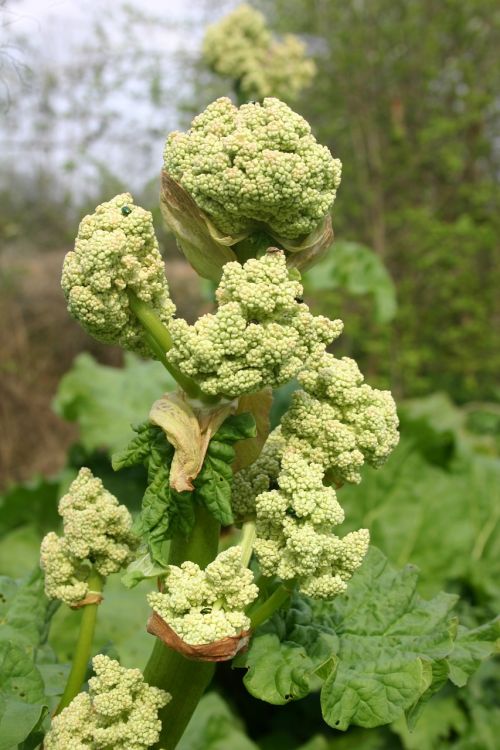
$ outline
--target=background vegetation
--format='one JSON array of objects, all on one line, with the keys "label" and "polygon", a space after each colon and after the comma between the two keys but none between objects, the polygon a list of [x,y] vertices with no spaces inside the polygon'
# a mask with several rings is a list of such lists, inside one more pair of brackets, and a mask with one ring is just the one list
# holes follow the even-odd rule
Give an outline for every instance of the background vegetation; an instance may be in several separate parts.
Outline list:
[{"label": "background vegetation", "polygon": [[[262,0],[258,4],[276,31],[300,33],[317,65],[317,77],[295,108],[311,122],[317,137],[343,160],[344,176],[333,214],[336,242],[326,260],[308,275],[306,294],[315,311],[344,318],[347,330],[335,352],[352,354],[372,383],[393,389],[400,405],[402,442],[383,472],[367,472],[361,487],[343,491],[348,524],[369,526],[375,543],[398,566],[411,562],[420,566],[422,594],[431,595],[443,588],[462,595],[462,616],[471,627],[498,613],[500,602],[500,391],[497,378],[500,362],[500,204],[499,95],[500,8],[494,0],[355,0]],[[56,501],[83,462],[91,467],[130,509],[137,509],[144,479],[140,470],[113,476],[108,455],[129,437],[129,423],[140,421],[166,380],[156,366],[98,346],[67,316],[59,285],[61,257],[73,240],[80,214],[128,186],[139,202],[157,213],[158,176],[163,138],[215,96],[230,93],[230,83],[213,76],[198,58],[203,26],[238,3],[195,1],[191,10],[179,15],[176,4],[116,6],[106,18],[99,3],[84,2],[85,26],[69,31],[63,43],[64,18],[37,34],[23,30],[23,2],[0,2],[0,136],[4,161],[0,176],[1,368],[0,401],[1,429],[0,574],[20,577],[36,567],[40,536],[54,526]],[[500,724],[498,663],[487,662],[464,693],[450,690],[431,701],[413,734],[398,723],[389,730],[336,733],[322,725],[317,702],[310,699],[278,710],[253,700],[242,689],[240,676],[223,667],[181,750],[211,749],[392,750],[496,750]],[[98,644],[131,665],[144,661],[149,648],[142,591],[135,589],[136,605],[124,604],[111,584],[103,609]],[[189,320],[210,306],[210,295],[187,266],[155,213],[175,302]],[[63,661],[70,656],[75,617],[59,610],[48,646]],[[273,406],[276,415],[285,407],[286,389]],[[59,38],[59,54],[47,54],[52,39]]]}]

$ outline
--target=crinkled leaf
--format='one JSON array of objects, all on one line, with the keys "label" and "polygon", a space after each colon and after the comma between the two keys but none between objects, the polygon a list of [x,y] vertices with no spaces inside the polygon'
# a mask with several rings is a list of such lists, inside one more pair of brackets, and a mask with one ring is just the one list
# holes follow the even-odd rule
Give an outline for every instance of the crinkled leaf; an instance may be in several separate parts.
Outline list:
[{"label": "crinkled leaf", "polygon": [[176,531],[188,536],[194,522],[194,512],[192,496],[189,492],[176,492],[170,485],[170,472],[175,449],[168,441],[161,427],[146,422],[134,428],[137,434],[128,446],[113,456],[113,465],[116,470],[142,462],[146,467],[148,476],[148,484],[143,497],[141,513],[136,525],[136,530],[144,539],[148,546],[153,564],[162,568],[166,566],[166,542]]},{"label": "crinkled leaf", "polygon": [[448,659],[450,667],[450,680],[459,687],[463,687],[467,682],[469,677],[477,670],[481,662],[494,653],[500,653],[500,616],[490,622],[470,630],[464,627],[459,626],[453,650]]},{"label": "crinkled leaf", "polygon": [[149,458],[152,440],[153,441],[157,431],[147,421],[133,427],[134,430],[137,434],[124,448],[114,453],[112,457],[112,466],[115,471],[128,467],[143,463]]},{"label": "crinkled leaf", "polygon": [[[32,704],[10,698],[6,698],[0,694],[0,750],[15,750],[19,745],[25,741],[35,728],[37,728],[47,711],[47,707],[45,704],[37,703]],[[40,744],[41,737],[37,740]]]},{"label": "crinkled leaf", "polygon": [[233,473],[232,465],[235,458],[235,451],[234,444],[241,440],[245,440],[256,436],[256,426],[254,417],[249,413],[230,415],[219,428],[208,446],[203,466],[195,482],[195,489],[194,496],[196,500],[205,504],[208,509],[219,522],[225,526],[232,524],[234,519],[231,504]]},{"label": "crinkled leaf", "polygon": [[44,694],[44,683],[39,671],[33,662],[32,658],[19,644],[8,641],[0,640],[0,695],[29,703],[43,702]]},{"label": "crinkled leaf", "polygon": [[244,678],[245,687],[253,696],[276,705],[281,705],[304,697],[313,690],[320,687],[322,680],[317,673],[321,673],[323,679],[334,669],[339,645],[337,636],[332,630],[321,625],[316,626],[313,621],[313,613],[307,601],[296,596],[289,608],[263,625],[252,640],[249,651],[239,656],[235,662],[236,666],[244,667],[248,670]]},{"label": "crinkled leaf", "polygon": [[91,451],[101,448],[113,451],[120,449],[131,425],[141,421],[148,412],[152,402],[162,393],[175,387],[175,383],[160,363],[151,361],[146,362],[130,353],[125,353],[123,369],[99,364],[88,352],[77,356],[71,369],[61,380],[53,405],[57,414],[68,421],[77,422],[80,430],[80,440],[86,450]]},{"label": "crinkled leaf", "polygon": [[241,723],[231,712],[227,705],[220,696],[215,693],[209,693],[202,698],[191,719],[183,736],[178,745],[178,750],[257,750],[257,746],[246,735],[244,728]]},{"label": "crinkled leaf", "polygon": [[24,581],[19,582],[4,576],[0,577],[0,643],[9,641],[21,647],[25,653],[32,655],[46,634],[48,623],[54,609],[45,595],[43,577],[42,572],[38,569]]},{"label": "crinkled leaf", "polygon": [[347,594],[319,607],[340,639],[339,662],[335,674],[330,675],[323,686],[321,696],[323,715],[328,724],[339,729],[346,729],[351,723],[368,728],[391,722],[414,705],[432,684],[432,661],[445,659],[451,651],[453,643],[450,612],[456,602],[456,597],[442,593],[429,601],[422,600],[416,592],[418,572],[412,565],[397,572],[377,549],[371,549],[362,567],[351,581]]},{"label": "crinkled leaf", "polygon": [[[416,710],[419,703],[441,678],[440,663],[451,654],[456,627],[451,612],[457,597],[441,593],[428,602],[416,593],[418,575],[416,569],[409,565],[401,571],[394,570],[380,551],[372,548],[360,570],[353,576],[346,594],[328,602],[305,600],[298,605],[295,600],[289,613],[281,613],[256,632],[248,653],[241,657],[241,663],[249,668],[244,682],[253,695],[276,703],[303,696],[319,685],[311,676],[322,682],[321,701],[324,718],[333,727],[344,730],[351,724],[369,728],[389,723],[411,710]],[[300,625],[295,632],[286,626],[295,611],[300,613]],[[317,637],[318,632],[322,635],[320,657],[316,660]],[[281,675],[287,675],[287,680],[282,682]],[[298,656],[297,665],[291,659]],[[328,667],[319,669],[320,663]]]},{"label": "crinkled leaf", "polygon": [[149,551],[146,551],[135,560],[129,564],[121,580],[124,586],[129,589],[133,588],[142,581],[156,578],[165,573],[166,568],[155,563],[152,559]]}]

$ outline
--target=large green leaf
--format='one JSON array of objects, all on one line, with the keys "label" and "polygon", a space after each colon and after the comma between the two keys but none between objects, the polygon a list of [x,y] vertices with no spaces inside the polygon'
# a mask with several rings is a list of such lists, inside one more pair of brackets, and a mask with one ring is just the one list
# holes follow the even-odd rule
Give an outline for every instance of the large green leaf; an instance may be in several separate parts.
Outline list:
[{"label": "large green leaf", "polygon": [[231,712],[229,708],[222,698],[215,693],[208,693],[201,700],[178,746],[178,750],[257,750],[257,745],[248,738],[241,723]]},{"label": "large green leaf", "polygon": [[[31,733],[40,723],[47,711],[46,705],[37,703],[28,703],[4,697],[0,694],[0,750],[15,750]],[[41,736],[37,743],[40,744]]]},{"label": "large green leaf", "polygon": [[336,241],[329,252],[321,262],[310,268],[304,278],[304,285],[306,292],[314,294],[323,290],[331,294],[332,289],[339,288],[355,296],[364,295],[370,295],[374,303],[376,320],[381,323],[386,323],[393,319],[396,311],[396,297],[394,284],[380,257],[371,249],[357,242],[341,241]]},{"label": "large green leaf", "polygon": [[33,657],[34,653],[41,641],[45,638],[50,617],[53,613],[53,609],[45,595],[44,590],[43,576],[39,568],[25,581],[18,582],[4,576],[0,577],[0,642],[9,641],[16,644]]},{"label": "large green leaf", "polygon": [[252,640],[250,650],[235,661],[236,666],[244,666],[248,670],[244,678],[245,686],[252,695],[275,705],[281,705],[304,697],[313,690],[321,686],[320,674],[324,677],[334,669],[339,646],[337,635],[328,627],[313,622],[313,614],[310,606],[306,600],[296,597],[287,611],[264,624]]},{"label": "large green leaf", "polygon": [[[240,657],[237,663],[248,668],[244,683],[254,696],[277,704],[301,697],[321,686],[321,705],[325,721],[336,729],[344,730],[353,725],[370,728],[393,722],[405,714],[415,720],[422,706],[445,681],[450,670],[469,663],[461,651],[453,652],[457,626],[452,610],[457,600],[455,596],[441,593],[430,600],[424,600],[417,594],[418,572],[412,565],[400,571],[395,570],[380,551],[372,547],[363,565],[351,580],[347,593],[329,602],[294,599],[289,610],[278,614],[255,633],[248,652]],[[466,636],[465,629],[459,640],[460,650],[473,643],[468,650],[484,659],[491,649],[478,647],[479,634]]]},{"label": "large green leaf", "polygon": [[119,450],[126,440],[131,425],[142,421],[148,413],[152,403],[163,393],[174,388],[175,383],[159,362],[144,362],[131,353],[125,353],[124,368],[114,368],[97,363],[91,355],[84,353],[77,356],[72,368],[61,380],[53,405],[57,414],[67,420],[77,422],[80,429],[80,441],[88,452],[102,447],[110,451]]},{"label": "large green leaf", "polygon": [[500,602],[500,460],[478,455],[462,461],[449,471],[431,465],[407,441],[403,441],[381,471],[365,468],[361,486],[346,486],[342,488],[342,504],[345,509],[347,530],[364,526],[369,528],[373,543],[381,548],[393,562],[400,566],[412,560],[420,568],[422,592],[432,594],[443,588],[472,589],[477,600],[486,604],[494,611],[498,611]]}]

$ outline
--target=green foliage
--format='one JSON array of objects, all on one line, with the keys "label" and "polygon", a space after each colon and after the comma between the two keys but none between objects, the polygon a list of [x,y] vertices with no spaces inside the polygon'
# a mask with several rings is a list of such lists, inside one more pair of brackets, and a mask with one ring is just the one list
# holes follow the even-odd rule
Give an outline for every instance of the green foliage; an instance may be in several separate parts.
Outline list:
[{"label": "green foliage", "polygon": [[366,524],[370,530],[373,543],[382,548],[396,564],[401,565],[411,560],[421,568],[423,590],[434,593],[441,588],[451,588],[468,594],[476,605],[485,606],[495,611],[500,603],[500,592],[498,588],[500,544],[500,460],[481,456],[463,461],[452,471],[431,465],[408,443],[402,443],[380,473],[367,469],[364,473],[362,487],[344,487],[342,495],[349,527],[357,528],[361,524]]},{"label": "green foliage", "polygon": [[178,750],[225,750],[229,748],[233,750],[257,750],[257,745],[247,737],[241,723],[232,713],[221,697],[214,693],[208,693],[201,700],[178,746]]},{"label": "green foliage", "polygon": [[26,739],[39,725],[46,714],[50,703],[46,696],[44,679],[37,663],[37,658],[46,638],[49,621],[54,611],[45,596],[43,589],[43,578],[39,570],[26,580],[18,581],[5,577],[0,577],[0,749],[11,750]]},{"label": "green foliage", "polygon": [[251,643],[248,653],[240,657],[238,664],[249,668],[244,681],[251,694],[272,703],[281,704],[301,697],[320,686],[323,717],[330,726],[345,731],[351,724],[370,728],[393,722],[405,713],[409,718],[447,678],[462,685],[477,665],[476,659],[482,660],[495,650],[495,641],[500,635],[500,622],[491,623],[480,632],[457,631],[452,611],[457,601],[455,596],[440,593],[428,602],[417,594],[418,572],[411,566],[397,572],[379,551],[373,547],[361,569],[354,576],[346,594],[328,602],[315,602],[295,598],[288,612],[278,615],[259,629]]},{"label": "green foliage", "polygon": [[235,451],[233,446],[237,441],[251,438],[256,436],[256,425],[253,416],[248,413],[230,416],[226,419],[210,442],[207,451],[203,466],[195,482],[194,499],[204,503],[208,509],[221,525],[228,526],[234,522],[231,503],[231,497],[233,474],[231,466],[235,459]]},{"label": "green foliage", "polygon": [[[196,503],[203,503],[217,520],[224,525],[230,525],[233,521],[231,506],[232,471],[231,466],[235,458],[234,442],[256,436],[255,420],[249,413],[228,416],[210,441],[202,469],[194,481],[194,491],[179,492],[170,486],[170,471],[175,449],[168,441],[162,429],[147,422],[135,427],[137,435],[126,448],[113,455],[113,466],[116,470],[142,463],[146,466],[148,484],[143,498],[141,516],[135,528],[146,543],[154,565],[165,568],[167,561],[166,557],[167,547],[166,543],[176,532],[188,537],[195,520],[194,509]],[[135,566],[133,574],[125,579],[130,585],[143,577],[147,577],[144,570]]]},{"label": "green foliage", "polygon": [[368,3],[344,3],[334,0],[311,4],[308,0],[261,0],[258,4],[274,22],[277,29],[307,34],[317,55],[318,72],[309,96],[300,102],[300,111],[309,119],[319,140],[333,147],[342,160],[345,176],[335,207],[334,222],[337,238],[347,237],[373,248],[390,272],[397,288],[398,312],[389,331],[374,323],[365,305],[350,306],[350,334],[361,366],[370,365],[384,383],[391,380],[404,395],[420,395],[433,390],[447,390],[457,401],[495,397],[500,359],[500,331],[498,321],[499,251],[499,154],[494,137],[499,125],[497,59],[500,40],[500,20],[496,0],[473,0],[467,3],[436,0],[374,0]]},{"label": "green foliage", "polygon": [[103,448],[112,452],[122,448],[131,424],[135,424],[141,421],[153,402],[164,392],[172,389],[174,382],[159,363],[151,361],[145,362],[130,353],[124,354],[124,367],[119,369],[100,364],[89,354],[83,353],[76,358],[71,370],[61,379],[53,405],[57,414],[68,421],[78,423],[81,445],[89,452]]},{"label": "green foliage", "polygon": [[303,280],[305,292],[318,308],[326,315],[331,309],[331,303],[334,298],[334,290],[340,290],[345,294],[355,296],[368,296],[372,299],[376,322],[382,324],[387,323],[394,319],[397,308],[395,286],[387,270],[379,256],[371,249],[357,242],[337,240],[318,264],[309,269]]}]

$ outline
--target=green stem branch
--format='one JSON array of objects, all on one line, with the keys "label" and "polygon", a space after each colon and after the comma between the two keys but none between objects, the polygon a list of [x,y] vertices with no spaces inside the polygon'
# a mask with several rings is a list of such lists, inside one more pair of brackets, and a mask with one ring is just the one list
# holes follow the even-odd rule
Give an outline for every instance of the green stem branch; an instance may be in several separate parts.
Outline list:
[{"label": "green stem branch", "polygon": [[[88,664],[90,658],[97,616],[98,603],[85,605],[82,609],[80,628],[71,668],[64,692],[54,714],[56,715],[61,712],[64,708],[68,706],[73,699],[81,690],[87,672]],[[104,580],[97,572],[93,571],[88,580],[89,591],[98,593],[102,591]]]},{"label": "green stem branch", "polygon": [[280,585],[267,600],[266,600],[251,613],[250,612],[251,625],[253,631],[272,616],[287,600],[292,592],[283,585]]},{"label": "green stem branch", "polygon": [[[147,683],[168,691],[172,696],[172,701],[159,712],[162,727],[158,746],[167,750],[174,750],[178,743],[198,703],[214,674],[215,664],[208,662],[191,661],[165,645],[157,638],[152,653],[144,671],[144,676]],[[195,510],[195,524],[189,539],[179,534],[172,539],[169,556],[169,564],[179,565],[186,560],[190,560],[204,568],[217,556],[220,526],[204,506],[197,506]]]},{"label": "green stem branch", "polygon": [[255,522],[249,521],[244,523],[242,529],[242,536],[239,545],[241,549],[242,566],[247,567],[250,561],[256,536],[256,529]]},{"label": "green stem branch", "polygon": [[195,381],[185,375],[167,360],[166,354],[173,346],[172,336],[155,311],[146,303],[142,301],[132,292],[128,289],[128,296],[131,309],[145,330],[145,337],[154,354],[190,398],[198,399],[202,401],[213,402],[213,397],[204,395]]}]

